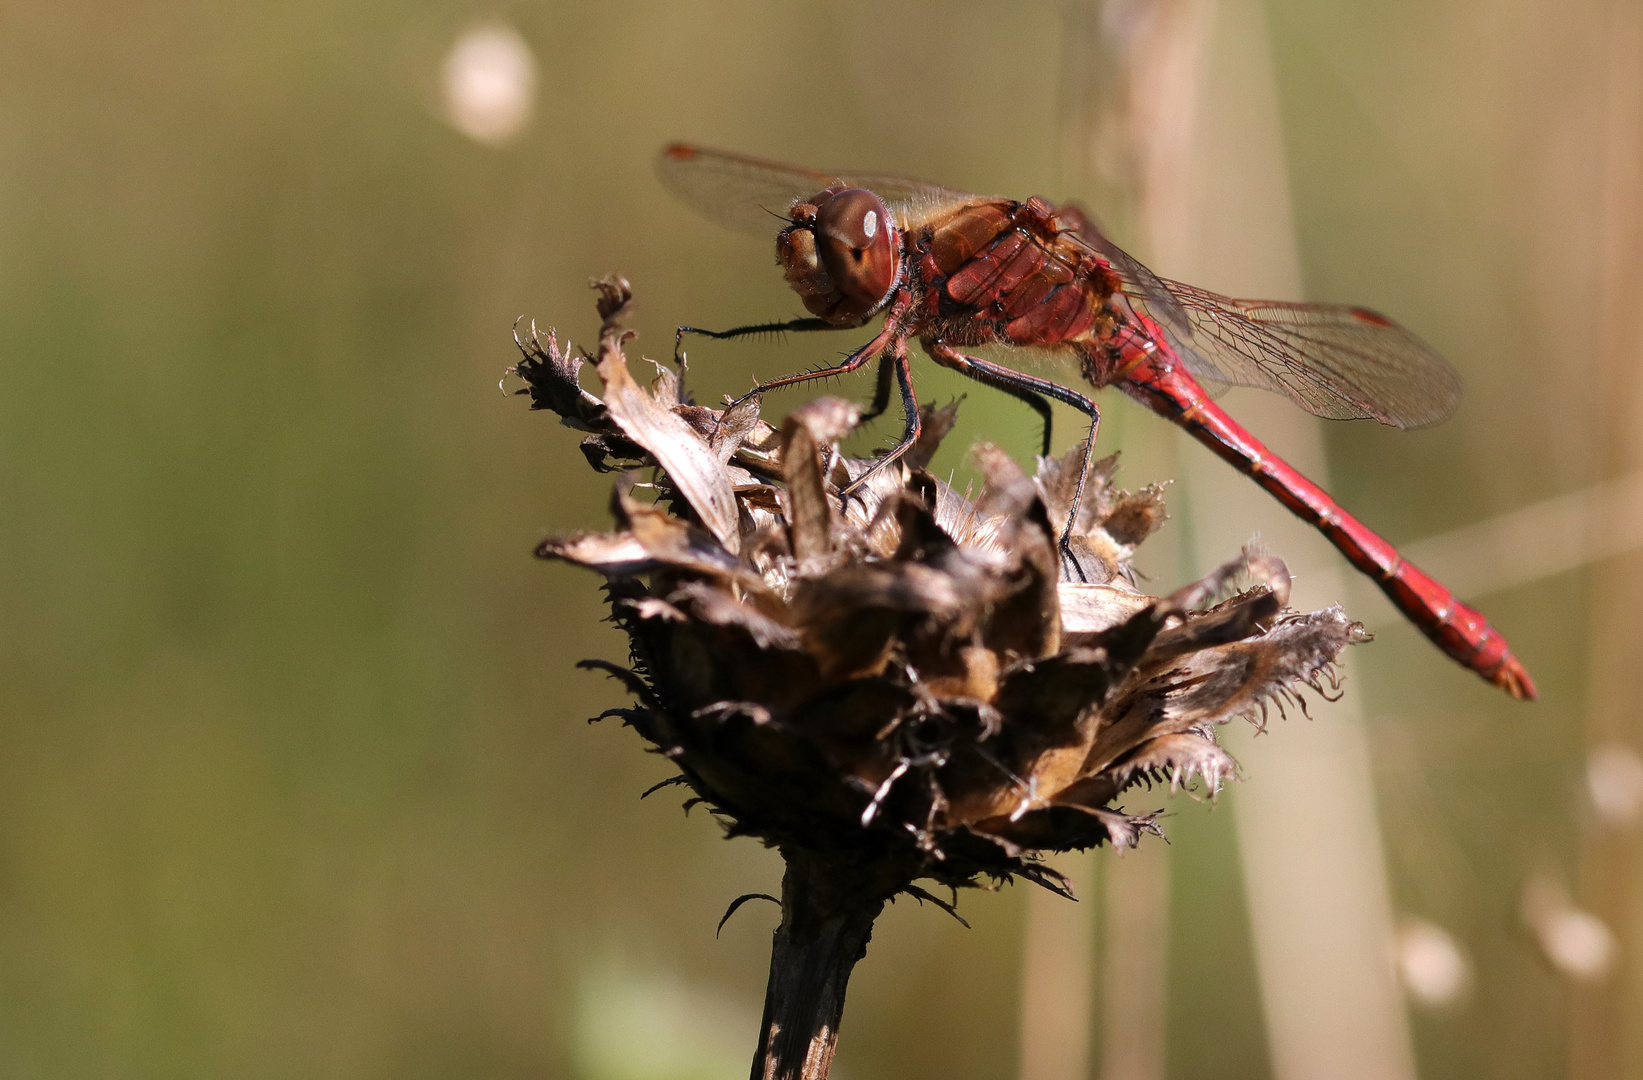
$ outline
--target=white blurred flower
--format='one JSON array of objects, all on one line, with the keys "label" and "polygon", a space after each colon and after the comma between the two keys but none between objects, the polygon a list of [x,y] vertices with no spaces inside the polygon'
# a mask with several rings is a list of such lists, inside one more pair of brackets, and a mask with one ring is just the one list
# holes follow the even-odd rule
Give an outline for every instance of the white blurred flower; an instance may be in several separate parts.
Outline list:
[{"label": "white blurred flower", "polygon": [[1530,882],[1524,896],[1524,916],[1546,958],[1559,973],[1578,981],[1597,981],[1608,974],[1618,957],[1618,943],[1611,929],[1597,916],[1575,906],[1561,887],[1543,876]]},{"label": "white blurred flower", "polygon": [[472,28],[456,40],[443,65],[443,93],[446,118],[456,129],[477,141],[490,146],[501,146],[524,130],[530,119],[535,99],[537,78],[536,59],[518,31],[506,25],[490,24]]},{"label": "white blurred flower", "polygon": [[1572,907],[1558,912],[1548,920],[1541,933],[1541,944],[1554,964],[1566,974],[1579,979],[1595,979],[1605,974],[1612,965],[1617,950],[1614,936],[1605,923],[1590,913]]},{"label": "white blurred flower", "polygon": [[1398,974],[1405,990],[1412,999],[1425,1006],[1440,1007],[1455,1003],[1465,995],[1471,984],[1471,964],[1453,937],[1441,927],[1423,920],[1411,919],[1401,925],[1395,937],[1395,952]]},{"label": "white blurred flower", "polygon": [[1586,767],[1586,781],[1589,798],[1600,819],[1609,826],[1621,828],[1636,824],[1643,813],[1643,760],[1633,748],[1620,743],[1608,743],[1593,748],[1588,755]]}]

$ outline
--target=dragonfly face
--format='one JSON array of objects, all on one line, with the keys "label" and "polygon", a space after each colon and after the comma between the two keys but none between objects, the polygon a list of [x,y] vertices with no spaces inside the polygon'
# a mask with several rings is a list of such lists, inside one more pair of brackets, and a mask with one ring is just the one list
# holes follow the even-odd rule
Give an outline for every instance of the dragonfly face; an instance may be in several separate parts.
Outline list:
[{"label": "dragonfly face", "polygon": [[831,186],[790,209],[791,224],[777,235],[777,254],[790,286],[796,291],[808,311],[840,328],[860,326],[886,305],[901,278],[900,232],[881,198],[867,189]]}]

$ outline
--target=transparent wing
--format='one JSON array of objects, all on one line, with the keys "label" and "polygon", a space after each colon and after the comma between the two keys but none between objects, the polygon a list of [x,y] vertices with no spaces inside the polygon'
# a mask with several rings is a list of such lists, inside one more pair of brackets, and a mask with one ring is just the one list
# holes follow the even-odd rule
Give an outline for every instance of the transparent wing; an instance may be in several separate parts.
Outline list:
[{"label": "transparent wing", "polygon": [[876,174],[811,170],[729,152],[682,144],[671,144],[656,159],[656,172],[664,187],[695,211],[728,228],[769,236],[776,232],[794,204],[836,184],[869,189],[883,200],[904,228],[940,209],[977,198],[916,180]]},{"label": "transparent wing", "polygon": [[1091,218],[1075,205],[1058,211],[1075,233],[1117,273],[1129,298],[1160,324],[1167,341],[1190,371],[1213,394],[1232,384],[1280,392],[1314,415],[1338,419],[1371,418],[1403,429],[1435,424],[1454,413],[1462,396],[1459,378],[1451,366],[1426,343],[1388,318],[1362,307],[1232,299],[1185,284],[1160,278],[1106,237]]},{"label": "transparent wing", "polygon": [[1185,314],[1191,330],[1187,336],[1165,323],[1165,336],[1190,371],[1201,380],[1282,392],[1312,414],[1335,419],[1371,418],[1403,429],[1432,425],[1451,416],[1461,402],[1461,383],[1455,370],[1425,342],[1390,319],[1363,307],[1233,299],[1174,281],[1159,279]]}]

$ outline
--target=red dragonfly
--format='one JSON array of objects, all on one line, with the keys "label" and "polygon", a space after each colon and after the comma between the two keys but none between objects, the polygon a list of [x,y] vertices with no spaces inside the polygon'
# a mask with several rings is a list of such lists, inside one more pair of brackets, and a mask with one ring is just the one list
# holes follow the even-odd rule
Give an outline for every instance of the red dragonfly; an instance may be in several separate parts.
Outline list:
[{"label": "red dragonfly", "polygon": [[[715,332],[684,326],[679,331],[723,339],[758,333],[860,328],[882,314],[883,328],[837,365],[760,383],[743,399],[775,388],[855,371],[876,357],[882,362],[871,417],[886,408],[893,376],[906,410],[905,437],[880,463],[900,457],[918,436],[920,421],[906,345],[914,337],[933,360],[1026,402],[1044,418],[1044,453],[1049,453],[1050,398],[1071,405],[1092,418],[1091,448],[1100,414],[1093,400],[1071,388],[962,351],[983,346],[1025,347],[1077,370],[1095,389],[1113,385],[1182,427],[1320,531],[1445,653],[1518,699],[1535,700],[1535,686],[1498,631],[1229,417],[1206,392],[1237,384],[1278,391],[1315,415],[1339,419],[1371,418],[1404,429],[1436,423],[1453,413],[1461,397],[1457,373],[1429,346],[1390,319],[1362,307],[1232,299],[1156,276],[1109,240],[1076,208],[977,196],[897,177],[815,171],[678,143],[661,153],[656,166],[664,185],[703,215],[734,228],[776,235],[778,260],[811,317]],[[1077,570],[1063,533],[1062,552]]]}]

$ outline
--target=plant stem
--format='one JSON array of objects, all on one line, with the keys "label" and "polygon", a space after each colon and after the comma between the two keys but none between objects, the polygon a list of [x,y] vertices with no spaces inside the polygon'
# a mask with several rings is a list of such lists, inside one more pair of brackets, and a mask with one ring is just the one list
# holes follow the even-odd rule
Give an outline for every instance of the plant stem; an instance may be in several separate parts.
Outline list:
[{"label": "plant stem", "polygon": [[782,921],[775,933],[759,1043],[752,1065],[751,1080],[826,1080],[833,1060],[849,977],[856,962],[864,956],[874,922],[887,900],[905,885],[907,878],[894,864],[865,863],[857,856],[824,854],[784,848],[786,867],[782,890]]}]

